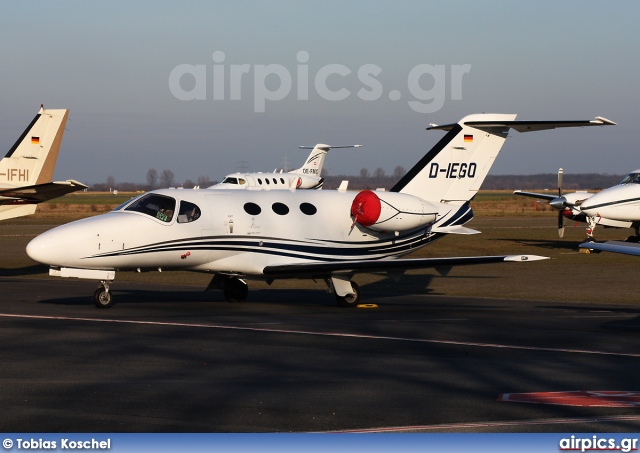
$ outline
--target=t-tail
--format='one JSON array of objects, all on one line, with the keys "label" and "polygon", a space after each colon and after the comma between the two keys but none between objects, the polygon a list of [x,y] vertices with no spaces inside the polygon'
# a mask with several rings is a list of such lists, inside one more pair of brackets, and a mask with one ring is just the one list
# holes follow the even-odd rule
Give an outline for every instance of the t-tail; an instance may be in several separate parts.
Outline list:
[{"label": "t-tail", "polygon": [[[467,205],[477,193],[496,159],[511,128],[519,132],[526,132],[565,127],[574,127],[615,125],[616,123],[601,117],[588,121],[515,121],[516,114],[473,114],[465,117],[456,124],[430,125],[427,130],[443,130],[448,132],[390,191],[412,195],[439,205],[439,219],[434,223],[443,233],[448,226],[448,232],[455,232],[454,228],[470,220],[473,216]],[[460,233],[468,232],[458,227]]]},{"label": "t-tail", "polygon": [[444,125],[431,125],[426,129],[449,131],[390,191],[410,194],[431,201],[461,205],[468,202],[476,195],[502,147],[510,129],[520,132],[526,132],[565,127],[574,127],[615,125],[616,123],[601,117],[588,121],[515,121],[516,114],[473,114],[465,117],[457,123]]},{"label": "t-tail", "polygon": [[358,148],[363,146],[361,145],[334,146],[323,144],[318,144],[313,147],[307,146],[300,146],[299,149],[312,149],[304,165],[301,168],[291,171],[291,173],[303,175],[310,175],[320,177],[327,152],[333,148]]}]

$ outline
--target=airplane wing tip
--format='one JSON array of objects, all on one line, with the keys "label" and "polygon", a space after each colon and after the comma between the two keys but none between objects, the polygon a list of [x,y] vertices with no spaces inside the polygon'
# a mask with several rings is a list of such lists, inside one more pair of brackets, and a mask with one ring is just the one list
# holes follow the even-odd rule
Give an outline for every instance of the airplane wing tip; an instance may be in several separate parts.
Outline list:
[{"label": "airplane wing tip", "polygon": [[616,125],[618,124],[608,119],[601,116],[596,116],[594,121],[591,121],[597,124],[604,125]]},{"label": "airplane wing tip", "polygon": [[546,260],[550,259],[550,257],[535,255],[508,255],[504,257],[504,261],[507,262],[526,262],[535,261]]}]

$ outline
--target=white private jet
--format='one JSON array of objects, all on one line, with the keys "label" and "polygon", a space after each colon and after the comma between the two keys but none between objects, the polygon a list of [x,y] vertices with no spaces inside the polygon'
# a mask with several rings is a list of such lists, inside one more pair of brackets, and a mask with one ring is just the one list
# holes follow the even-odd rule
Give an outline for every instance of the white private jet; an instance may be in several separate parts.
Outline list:
[{"label": "white private jet", "polygon": [[214,274],[208,289],[222,289],[228,301],[243,301],[249,292],[246,280],[272,281],[287,278],[324,279],[340,305],[349,307],[358,304],[361,292],[352,278],[356,273],[389,272],[397,274],[416,268],[448,268],[458,265],[536,260],[544,257],[520,255],[406,259],[399,258],[448,234],[472,234],[478,232],[462,226],[474,217],[469,204],[479,189],[511,129],[523,132],[564,127],[610,125],[603,119],[588,121],[515,121],[516,115],[502,114],[469,115],[457,123],[427,128],[449,131],[389,192],[364,190],[357,193],[340,190],[277,190],[263,191],[241,190],[155,190],[128,201],[108,213],[63,225],[37,236],[27,245],[27,253],[33,260],[51,266],[49,275],[93,279],[101,281],[93,299],[98,307],[109,307],[113,301],[109,286],[118,271],[187,270]]},{"label": "white private jet", "polygon": [[254,189],[270,190],[275,189],[287,189],[294,187],[297,189],[321,189],[324,181],[321,174],[325,157],[328,151],[333,148],[359,148],[363,145],[333,146],[322,144],[318,144],[313,147],[305,146],[300,146],[299,149],[310,149],[312,150],[304,165],[300,168],[289,172],[257,173],[235,173],[227,175],[221,182],[209,187],[209,189],[245,189],[249,188]]},{"label": "white private jet", "polygon": [[29,215],[35,212],[37,204],[69,193],[87,188],[87,186],[76,181],[70,180],[59,182],[52,182],[53,175],[62,139],[69,109],[47,110],[42,107],[33,120],[5,156],[0,161],[0,220]]}]

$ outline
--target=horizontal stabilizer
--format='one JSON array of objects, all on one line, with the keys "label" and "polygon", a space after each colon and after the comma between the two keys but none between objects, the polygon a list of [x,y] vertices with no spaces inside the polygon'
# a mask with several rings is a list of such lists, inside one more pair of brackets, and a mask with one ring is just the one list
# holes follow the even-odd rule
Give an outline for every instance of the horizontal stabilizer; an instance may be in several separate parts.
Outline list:
[{"label": "horizontal stabilizer", "polygon": [[[617,125],[617,123],[599,116],[592,120],[564,121],[473,121],[463,123],[468,126],[480,129],[487,128],[510,128],[520,132],[538,131],[558,128],[569,127],[604,126],[605,125]],[[442,125],[430,125],[426,130],[443,130],[448,131],[457,125],[457,123]]]},{"label": "horizontal stabilizer", "polygon": [[450,226],[442,226],[444,227],[433,226],[430,231],[436,233],[451,234],[459,234],[464,235],[479,234],[480,231],[468,228],[458,225],[454,225]]},{"label": "horizontal stabilizer", "polygon": [[5,204],[13,204],[17,203],[28,204],[33,204],[42,202],[74,192],[88,188],[88,186],[73,180],[66,180],[68,181],[55,182],[12,188],[8,188],[0,189],[0,205]]}]

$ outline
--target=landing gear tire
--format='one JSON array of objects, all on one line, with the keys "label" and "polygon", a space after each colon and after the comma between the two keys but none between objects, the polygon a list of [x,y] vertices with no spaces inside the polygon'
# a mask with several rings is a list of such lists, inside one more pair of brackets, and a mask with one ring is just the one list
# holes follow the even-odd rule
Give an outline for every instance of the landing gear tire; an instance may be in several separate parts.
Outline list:
[{"label": "landing gear tire", "polygon": [[360,290],[358,284],[354,282],[351,282],[354,294],[349,294],[343,297],[336,295],[335,297],[338,305],[344,308],[353,308],[357,306],[360,300]]},{"label": "landing gear tire", "polygon": [[225,299],[229,302],[241,302],[245,301],[248,295],[248,285],[243,280],[236,277],[230,277],[224,284],[223,292]]},{"label": "landing gear tire", "polygon": [[108,308],[112,306],[112,297],[111,293],[101,286],[94,293],[94,301],[97,308]]}]

